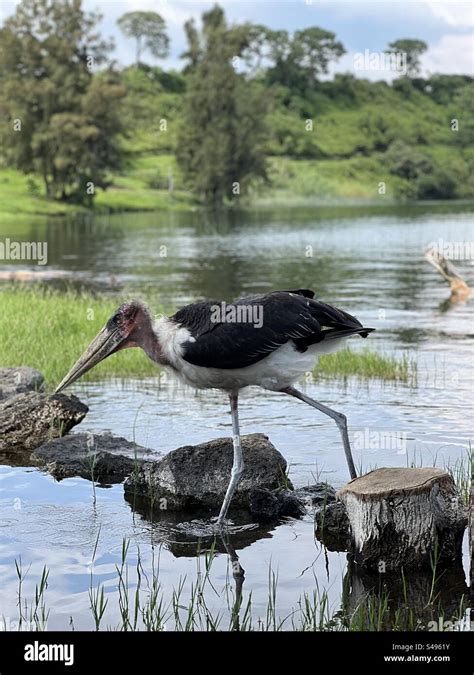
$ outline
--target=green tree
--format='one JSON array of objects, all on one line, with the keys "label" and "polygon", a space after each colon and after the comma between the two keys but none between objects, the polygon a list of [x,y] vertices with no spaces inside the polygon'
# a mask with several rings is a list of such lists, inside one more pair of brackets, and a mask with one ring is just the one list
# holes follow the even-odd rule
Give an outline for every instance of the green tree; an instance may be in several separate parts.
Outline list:
[{"label": "green tree", "polygon": [[191,72],[198,64],[201,55],[201,51],[199,33],[196,27],[194,19],[190,18],[184,25],[184,28],[188,44],[188,50],[182,54],[182,58],[188,60],[188,63],[183,72]]},{"label": "green tree", "polygon": [[266,171],[263,144],[266,137],[265,118],[268,97],[264,96],[259,84],[248,79],[243,72],[238,72],[239,59],[249,42],[249,36],[242,26],[228,26],[222,9],[216,6],[202,15],[202,29],[200,33],[193,27],[188,51],[185,56],[189,62],[188,85],[184,103],[183,119],[178,141],[177,158],[186,180],[196,195],[202,202],[218,206],[226,198],[231,199],[244,192],[255,178],[266,179]]},{"label": "green tree", "polygon": [[279,83],[291,89],[303,91],[313,85],[318,79],[320,75],[327,73],[331,62],[336,60],[345,53],[345,49],[341,42],[337,41],[335,34],[317,27],[311,27],[300,31],[296,31],[291,38],[287,31],[268,31],[267,38],[270,44],[269,57],[272,65],[269,69],[268,75],[270,83]]},{"label": "green tree", "polygon": [[111,45],[101,40],[94,30],[100,16],[83,12],[80,0],[22,0],[13,16],[6,21],[0,32],[0,108],[3,114],[0,129],[6,162],[27,173],[36,172],[43,177],[46,196],[83,202],[92,202],[96,186],[106,188],[108,170],[119,168],[122,158],[118,138],[121,128],[118,113],[118,104],[125,93],[113,71],[105,69],[98,75],[93,74],[95,67],[106,64],[106,57]]},{"label": "green tree", "polygon": [[464,149],[472,151],[474,147],[474,120],[472,112],[474,109],[474,85],[470,84],[458,90],[450,107],[452,111],[451,116],[452,121],[451,125],[453,142],[459,145],[463,151]]},{"label": "green tree", "polygon": [[421,70],[420,59],[421,55],[427,50],[428,46],[424,41],[416,39],[400,39],[390,43],[388,52],[393,54],[398,53],[406,54],[406,67],[407,69],[406,76],[411,78],[419,75]]},{"label": "green tree", "polygon": [[162,58],[166,57],[169,51],[169,40],[166,30],[166,24],[162,17],[156,12],[147,12],[137,11],[127,13],[121,16],[118,20],[118,26],[126,37],[134,38],[136,42],[136,65],[139,65],[142,52],[146,48],[155,58]]},{"label": "green tree", "polygon": [[341,42],[337,41],[334,33],[322,29],[317,27],[311,27],[295,33],[292,42],[292,53],[294,62],[306,72],[310,82],[316,80],[320,74],[327,74],[329,65],[333,61],[338,59],[346,52]]}]

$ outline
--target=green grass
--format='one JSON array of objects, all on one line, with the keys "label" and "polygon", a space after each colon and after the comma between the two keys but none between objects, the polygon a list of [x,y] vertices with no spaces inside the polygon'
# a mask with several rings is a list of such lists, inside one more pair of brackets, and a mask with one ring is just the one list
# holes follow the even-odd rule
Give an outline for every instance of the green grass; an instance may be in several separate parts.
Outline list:
[{"label": "green grass", "polygon": [[[304,100],[295,91],[287,101],[288,92],[268,91],[272,102],[266,121],[268,133],[263,151],[268,159],[270,184],[255,184],[251,193],[239,204],[258,205],[279,204],[296,205],[338,202],[386,202],[410,199],[417,194],[413,181],[390,173],[390,161],[385,154],[395,140],[435,160],[435,164],[454,179],[456,198],[472,198],[474,194],[472,165],[474,160],[469,125],[463,123],[457,135],[451,130],[450,121],[453,117],[468,117],[468,95],[459,103],[457,96],[472,86],[466,78],[446,77],[444,99],[435,93],[439,84],[435,75],[432,94],[407,81],[395,82],[391,87],[387,83],[348,78],[342,79],[318,83]],[[128,95],[122,101],[121,115],[124,131],[120,141],[130,163],[124,171],[111,177],[112,185],[105,191],[97,190],[94,211],[189,210],[196,208],[196,201],[183,184],[175,157],[183,115],[185,78],[182,74],[133,68],[123,69],[121,76]],[[40,176],[26,176],[12,169],[0,168],[0,216],[30,214],[62,215],[85,210],[81,207],[45,199]],[[168,191],[168,176],[171,169],[175,188],[171,195]],[[378,194],[381,181],[386,185],[385,195]],[[311,131],[305,126],[308,118],[314,123]]]},{"label": "green grass", "polygon": [[[125,297],[116,300],[106,297],[69,292],[63,293],[54,290],[10,285],[0,290],[0,301],[2,308],[2,320],[0,324],[0,341],[2,348],[0,355],[0,366],[14,367],[20,365],[26,365],[36,368],[44,374],[47,385],[52,386],[59,382]],[[346,349],[335,354],[327,355],[321,358],[314,372],[315,377],[336,376],[342,378],[353,376],[360,378],[376,378],[390,380],[410,381],[416,377],[416,364],[407,356],[396,356],[381,354],[368,349],[356,352]],[[128,349],[110,357],[84,377],[94,380],[110,377],[127,378],[139,378],[157,375],[157,366],[138,349]]]},{"label": "green grass", "polygon": [[[2,346],[0,361],[2,366],[13,366],[24,365],[34,367],[43,373],[48,386],[54,386],[59,382],[115,310],[120,302],[109,298],[79,295],[72,292],[62,293],[39,289],[6,287],[0,293],[3,318],[0,328],[0,339]],[[139,349],[130,349],[106,359],[84,378],[99,379],[106,377],[141,377],[157,375],[157,367]]]},{"label": "green grass", "polygon": [[445,468],[451,475],[463,502],[465,506],[469,508],[471,499],[471,487],[474,474],[474,454],[471,445],[468,446],[465,456],[453,462],[446,463]]},{"label": "green grass", "polygon": [[[139,158],[132,162],[125,175],[118,175],[113,178],[113,183],[106,191],[98,189],[93,210],[98,213],[114,211],[179,210],[190,210],[195,208],[192,196],[181,189],[175,189],[173,193],[168,192],[167,185],[168,167],[174,167],[174,158],[163,156],[150,158]],[[0,217],[38,215],[63,216],[89,210],[78,205],[47,199],[43,194],[43,187],[39,177],[27,176],[13,169],[0,169]],[[150,187],[161,183],[162,187]],[[32,185],[36,186],[32,191]]]},{"label": "green grass", "polygon": [[[37,214],[40,215],[64,215],[76,211],[85,210],[78,207],[74,207],[64,203],[46,199],[43,195],[43,187],[40,181],[37,177],[29,177],[18,171],[13,169],[0,169],[0,213],[2,216],[9,215],[17,216],[18,214],[27,215]],[[37,187],[32,188],[33,185]]]},{"label": "green grass", "polygon": [[408,382],[412,383],[416,381],[417,367],[413,358],[406,354],[400,356],[383,354],[372,350],[368,348],[356,351],[346,348],[337,352],[321,357],[314,371],[315,376],[337,376],[344,378],[351,376],[356,376],[363,379],[378,378],[385,380]]},{"label": "green grass", "polygon": [[[212,566],[216,557],[215,542],[196,559],[196,574],[190,582],[184,577],[167,592],[160,579],[159,559],[152,558],[150,567],[145,569],[138,549],[134,560],[130,561],[130,540],[123,539],[120,562],[115,565],[115,598],[106,592],[104,584],[96,583],[91,565],[89,593],[90,610],[95,630],[140,631],[160,632],[164,631],[191,632],[195,631],[276,632],[289,630],[302,632],[395,631],[425,631],[430,629],[430,621],[442,617],[457,624],[459,630],[469,630],[465,615],[469,599],[463,596],[459,606],[449,616],[445,616],[442,605],[437,601],[437,592],[419,598],[416,608],[409,607],[402,599],[393,598],[381,583],[380,591],[367,593],[353,606],[342,597],[342,606],[336,613],[331,606],[327,590],[319,588],[317,583],[314,591],[300,596],[291,610],[282,617],[278,611],[279,586],[277,573],[269,565],[267,602],[256,617],[251,593],[240,590],[231,580],[232,572],[235,579],[242,573],[238,560],[232,559],[232,570],[228,569],[223,591],[219,594],[212,577]],[[18,582],[18,630],[46,631],[50,613],[46,599],[50,570],[44,567],[32,599],[25,597],[23,588],[28,572],[15,560]],[[113,600],[118,605],[119,623],[111,624],[108,614]],[[208,596],[215,598],[219,595],[223,600],[222,609],[218,610],[208,605]],[[432,570],[432,590],[438,591],[443,577]],[[405,598],[409,597],[410,580],[405,580]],[[7,619],[0,614],[0,626],[7,626]],[[92,560],[96,557],[98,541],[97,537]],[[70,617],[70,625],[74,628],[74,617]],[[107,584],[110,590],[111,578]]]}]

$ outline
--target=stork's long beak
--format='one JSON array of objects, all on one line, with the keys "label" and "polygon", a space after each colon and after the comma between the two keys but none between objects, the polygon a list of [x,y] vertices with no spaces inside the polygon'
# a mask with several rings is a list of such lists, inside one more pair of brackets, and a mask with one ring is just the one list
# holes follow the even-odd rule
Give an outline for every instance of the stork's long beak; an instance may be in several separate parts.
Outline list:
[{"label": "stork's long beak", "polygon": [[86,350],[63,379],[54,392],[58,393],[74,382],[108,356],[112,354],[123,342],[124,337],[120,329],[116,327],[109,328],[106,325],[98,334],[90,344]]}]

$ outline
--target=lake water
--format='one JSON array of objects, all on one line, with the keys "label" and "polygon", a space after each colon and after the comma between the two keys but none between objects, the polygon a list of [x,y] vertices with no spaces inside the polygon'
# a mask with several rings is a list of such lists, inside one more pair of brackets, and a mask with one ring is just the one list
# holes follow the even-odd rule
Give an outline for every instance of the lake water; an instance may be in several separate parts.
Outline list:
[{"label": "lake water", "polygon": [[[312,288],[318,297],[348,310],[377,331],[364,344],[386,353],[408,353],[418,366],[417,382],[403,383],[322,380],[302,384],[307,394],[347,414],[356,465],[366,470],[376,466],[453,465],[464,458],[472,436],[472,341],[474,333],[472,303],[448,303],[449,287],[422,257],[430,242],[473,242],[473,205],[440,203],[398,207],[330,207],[233,213],[219,218],[204,214],[128,214],[105,217],[0,224],[0,238],[48,242],[48,269],[70,272],[70,278],[50,282],[57,286],[83,287],[122,298],[136,295],[171,309],[200,298],[231,299],[239,295],[275,289]],[[104,584],[108,603],[102,627],[120,623],[116,570],[124,538],[129,538],[129,582],[132,589],[136,580],[134,565],[139,550],[144,570],[159,556],[160,578],[166,598],[183,578],[185,598],[197,573],[196,543],[180,541],[173,529],[148,520],[124,500],[122,485],[94,490],[87,480],[70,479],[57,483],[50,476],[30,467],[0,466],[0,614],[13,622],[18,615],[15,558],[28,570],[22,593],[30,599],[44,564],[51,570],[45,602],[50,610],[48,629],[68,628],[93,629],[89,596],[93,552],[98,539],[93,568],[93,586]],[[78,431],[110,431],[162,452],[231,433],[226,397],[216,391],[196,393],[169,380],[155,379],[76,384],[72,389],[91,409]],[[290,616],[302,594],[327,589],[332,612],[340,608],[344,577],[350,577],[353,601],[362,586],[348,570],[345,553],[326,552],[314,538],[311,516],[250,532],[232,541],[245,571],[244,603],[251,593],[253,619],[265,616],[268,594],[269,567],[278,574],[277,615]],[[240,398],[241,432],[264,432],[287,459],[295,487],[325,479],[337,488],[348,480],[343,451],[335,423],[299,402],[282,396],[248,388]],[[212,610],[227,616],[228,598],[224,591],[232,577],[228,556],[222,551],[213,562],[206,598]],[[455,570],[446,613],[467,589],[468,546],[465,539],[465,570]],[[474,285],[472,258],[455,261],[469,284]],[[2,264],[2,270],[16,270],[15,265]],[[350,343],[357,349],[363,341],[355,339]]]}]

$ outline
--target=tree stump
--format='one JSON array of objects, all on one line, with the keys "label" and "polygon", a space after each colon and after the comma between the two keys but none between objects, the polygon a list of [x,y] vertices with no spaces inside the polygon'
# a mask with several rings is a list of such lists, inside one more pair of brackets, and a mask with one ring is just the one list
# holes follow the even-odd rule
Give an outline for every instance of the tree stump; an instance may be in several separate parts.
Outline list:
[{"label": "tree stump", "polygon": [[448,564],[460,561],[463,534],[467,523],[467,508],[463,504],[452,478],[447,471],[437,468],[380,468],[351,481],[338,492],[337,496],[345,505],[351,527],[351,549],[355,562],[366,568],[384,572],[412,567],[429,567],[435,564]]}]

